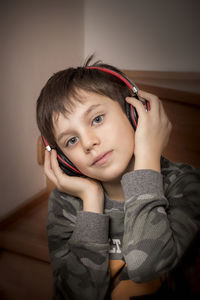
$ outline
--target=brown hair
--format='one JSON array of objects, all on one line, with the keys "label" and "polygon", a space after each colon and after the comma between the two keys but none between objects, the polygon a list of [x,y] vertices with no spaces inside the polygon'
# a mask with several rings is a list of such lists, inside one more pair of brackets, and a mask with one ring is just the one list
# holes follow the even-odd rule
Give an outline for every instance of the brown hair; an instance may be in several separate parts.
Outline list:
[{"label": "brown hair", "polygon": [[113,66],[98,61],[90,65],[93,56],[90,56],[83,67],[70,68],[57,72],[50,78],[42,89],[37,101],[37,106],[36,111],[38,127],[41,133],[52,147],[56,147],[56,143],[54,135],[53,113],[63,113],[70,112],[76,101],[81,101],[78,91],[83,90],[106,96],[119,103],[124,109],[124,101],[125,97],[130,96],[130,91],[126,84],[114,75],[106,73],[97,69],[87,69],[88,66],[108,68],[123,75],[122,72]]}]

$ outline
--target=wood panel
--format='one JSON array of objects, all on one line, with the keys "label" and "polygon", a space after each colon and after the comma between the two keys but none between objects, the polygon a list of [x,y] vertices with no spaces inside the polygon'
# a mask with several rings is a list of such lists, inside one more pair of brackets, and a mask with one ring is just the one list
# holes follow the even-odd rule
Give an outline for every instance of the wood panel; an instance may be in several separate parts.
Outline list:
[{"label": "wood panel", "polygon": [[0,230],[0,248],[32,257],[46,262],[50,262],[47,242],[46,223],[48,203],[48,194],[45,193],[42,200],[38,203],[37,201],[31,203],[31,205],[23,206],[19,211],[14,214],[9,216],[8,221],[4,223]]},{"label": "wood panel", "polygon": [[11,222],[13,223],[14,221],[19,219],[22,218],[28,214],[33,209],[42,202],[46,199],[48,198],[49,194],[48,190],[46,188],[40,192],[27,200],[12,211],[7,214],[0,219],[0,229],[4,229],[3,228],[8,226],[10,223]]},{"label": "wood panel", "polygon": [[53,280],[52,269],[50,264],[24,256],[14,253],[7,251],[0,251],[0,299],[3,300],[37,300],[51,300],[53,296]]},{"label": "wood panel", "polygon": [[193,165],[198,168],[200,168],[200,129],[199,131],[200,123],[200,109],[192,105],[181,104],[165,100],[163,100],[163,104],[168,115],[173,125],[172,131],[168,146],[164,152],[164,155],[168,158],[174,161],[181,162],[185,162]]}]

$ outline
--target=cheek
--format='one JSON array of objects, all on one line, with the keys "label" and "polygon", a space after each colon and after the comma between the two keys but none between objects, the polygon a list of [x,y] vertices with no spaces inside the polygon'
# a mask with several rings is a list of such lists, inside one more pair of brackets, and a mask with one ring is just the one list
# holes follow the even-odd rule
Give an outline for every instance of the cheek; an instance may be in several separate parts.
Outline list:
[{"label": "cheek", "polygon": [[134,144],[135,132],[132,126],[127,118],[123,119],[122,120],[122,121],[115,126],[115,130],[113,130],[113,136],[114,136],[117,143],[125,152],[130,150],[130,151],[134,148]]},{"label": "cheek", "polygon": [[134,153],[134,140],[135,136],[134,131],[132,128],[128,128],[122,135],[121,146],[121,150],[124,154],[124,159],[128,162],[132,157]]},{"label": "cheek", "polygon": [[87,173],[88,169],[88,166],[86,162],[87,161],[84,153],[78,146],[76,150],[75,148],[70,154],[66,155],[66,152],[65,154],[68,158],[83,174],[88,175]]}]

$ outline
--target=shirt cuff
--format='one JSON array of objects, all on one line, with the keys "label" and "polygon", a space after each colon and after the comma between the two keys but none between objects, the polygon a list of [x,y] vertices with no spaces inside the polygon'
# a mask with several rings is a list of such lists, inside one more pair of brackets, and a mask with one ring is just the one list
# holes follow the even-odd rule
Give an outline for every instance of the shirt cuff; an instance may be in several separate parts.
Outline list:
[{"label": "shirt cuff", "polygon": [[123,176],[121,181],[124,194],[126,200],[134,196],[134,198],[140,195],[145,194],[156,194],[162,196],[163,196],[163,179],[162,174],[156,171],[149,169],[143,170],[143,169],[127,173]]},{"label": "shirt cuff", "polygon": [[86,242],[102,244],[108,243],[108,234],[109,220],[109,216],[102,214],[92,212],[82,211],[78,211],[77,213],[76,226],[70,240],[73,241]]}]

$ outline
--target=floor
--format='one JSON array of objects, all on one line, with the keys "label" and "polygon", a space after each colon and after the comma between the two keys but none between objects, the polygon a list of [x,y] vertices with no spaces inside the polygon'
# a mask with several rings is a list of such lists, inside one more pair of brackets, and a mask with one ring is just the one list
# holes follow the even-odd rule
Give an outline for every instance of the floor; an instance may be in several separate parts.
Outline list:
[{"label": "floor", "polygon": [[46,232],[46,221],[48,201],[46,193],[42,200],[25,210],[11,221],[7,225],[0,229],[0,300],[13,300],[17,299],[24,300],[41,300],[39,299],[46,300],[52,299],[52,289],[53,283],[52,272],[49,260]]}]

